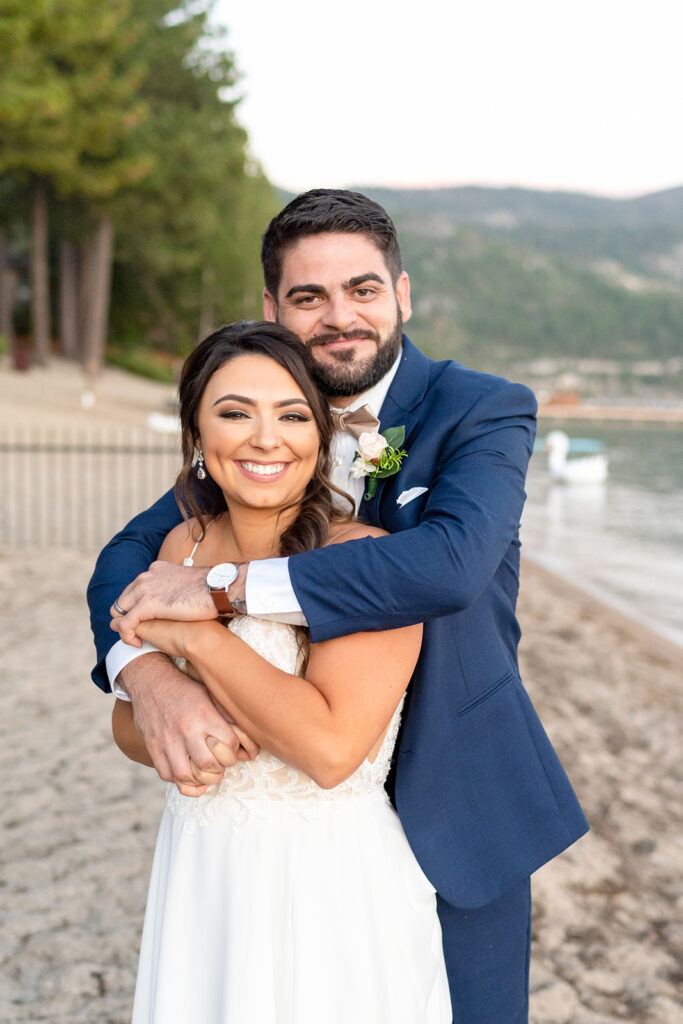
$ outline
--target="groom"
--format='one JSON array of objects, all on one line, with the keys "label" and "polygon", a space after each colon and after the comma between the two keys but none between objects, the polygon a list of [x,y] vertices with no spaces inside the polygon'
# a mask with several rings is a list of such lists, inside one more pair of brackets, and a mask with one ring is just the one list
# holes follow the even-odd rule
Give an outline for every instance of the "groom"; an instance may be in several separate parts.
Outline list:
[{"label": "groom", "polygon": [[[525,387],[470,370],[456,362],[431,362],[401,332],[410,314],[410,293],[393,224],[383,208],[358,193],[320,189],[296,197],[270,224],[263,239],[264,316],[293,330],[312,351],[320,384],[334,408],[376,414],[382,429],[404,426],[406,456],[397,475],[382,479],[370,501],[350,472],[357,441],[347,429],[335,435],[334,482],[355,496],[360,517],[389,531],[389,537],[354,542],[242,566],[226,597],[238,611],[308,622],[313,643],[360,630],[387,629],[424,621],[423,650],[411,684],[389,787],[406,834],[424,872],[436,888],[456,1024],[522,1024],[527,1021],[530,926],[529,875],[585,833],[587,826],[570,785],[519,679],[516,650],[520,632],[515,616],[519,563],[518,527],[524,500],[524,480],[535,431],[535,400]],[[115,599],[127,612],[120,624],[122,639],[133,640],[139,619],[164,616],[173,605],[173,617],[206,618],[216,615],[204,569],[156,565],[140,580],[130,583],[154,560],[164,535],[181,519],[171,492],[133,521],[103,550],[88,591],[100,661],[92,676],[107,691],[109,678],[131,694],[136,721],[162,778],[191,783],[190,759],[207,772],[219,770],[204,740],[211,733],[237,745],[234,736],[199,686],[189,687],[162,653],[114,643],[108,612]]]}]

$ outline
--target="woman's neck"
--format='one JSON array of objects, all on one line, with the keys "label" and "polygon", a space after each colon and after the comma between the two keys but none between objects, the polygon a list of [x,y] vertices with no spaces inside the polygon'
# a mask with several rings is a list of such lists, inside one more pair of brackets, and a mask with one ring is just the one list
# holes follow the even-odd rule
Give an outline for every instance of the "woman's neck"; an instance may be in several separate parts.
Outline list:
[{"label": "woman's neck", "polygon": [[233,552],[231,559],[235,561],[250,561],[279,556],[280,538],[296,517],[299,507],[283,510],[249,508],[232,504],[229,512],[221,514],[215,525],[222,533],[221,546]]}]

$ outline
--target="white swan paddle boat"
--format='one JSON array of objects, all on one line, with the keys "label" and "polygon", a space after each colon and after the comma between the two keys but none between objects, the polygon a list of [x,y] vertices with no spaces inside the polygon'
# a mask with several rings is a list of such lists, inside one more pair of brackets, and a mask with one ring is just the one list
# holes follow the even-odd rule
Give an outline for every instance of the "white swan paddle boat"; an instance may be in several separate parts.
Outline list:
[{"label": "white swan paddle boat", "polygon": [[602,483],[606,480],[608,473],[608,457],[603,452],[571,459],[567,458],[571,444],[569,437],[563,431],[553,430],[545,438],[544,449],[548,456],[548,467],[551,481],[567,484],[597,484]]}]

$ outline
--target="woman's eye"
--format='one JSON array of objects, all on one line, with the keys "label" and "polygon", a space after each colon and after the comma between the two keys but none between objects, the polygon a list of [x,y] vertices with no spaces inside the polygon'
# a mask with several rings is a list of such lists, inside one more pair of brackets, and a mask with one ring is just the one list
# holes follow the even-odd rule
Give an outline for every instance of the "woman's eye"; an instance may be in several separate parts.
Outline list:
[{"label": "woman's eye", "polygon": [[219,413],[219,417],[223,418],[235,420],[241,419],[248,418],[247,414],[244,411],[235,409],[236,410],[226,410]]},{"label": "woman's eye", "polygon": [[284,421],[289,422],[310,422],[311,417],[304,414],[298,413],[289,413],[281,417]]}]

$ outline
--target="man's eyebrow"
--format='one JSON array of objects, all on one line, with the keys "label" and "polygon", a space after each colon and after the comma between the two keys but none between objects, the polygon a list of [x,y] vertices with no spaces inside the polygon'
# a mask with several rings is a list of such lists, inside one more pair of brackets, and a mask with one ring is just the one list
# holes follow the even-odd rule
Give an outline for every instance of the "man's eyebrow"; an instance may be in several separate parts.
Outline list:
[{"label": "man's eyebrow", "polygon": [[304,284],[292,286],[286,294],[284,298],[288,298],[300,292],[319,294],[325,294],[325,290],[321,285],[315,284]]},{"label": "man's eyebrow", "polygon": [[[217,399],[213,404],[212,408],[224,401],[234,401],[251,406],[256,406],[256,401],[248,397],[235,394],[227,394]],[[302,397],[298,397],[284,400],[274,403],[274,408],[280,408],[295,405],[303,405],[310,408],[309,403]]]},{"label": "man's eyebrow", "polygon": [[[385,286],[386,282],[381,276],[374,272],[368,272],[351,278],[347,281],[343,282],[341,287],[345,290],[351,290],[358,287],[368,281],[375,281]],[[322,295],[326,294],[326,289],[320,284],[310,284],[293,285],[285,295],[285,300],[298,293],[302,293]]]},{"label": "man's eyebrow", "polygon": [[342,286],[346,291],[357,287],[367,281],[375,281],[381,284],[386,284],[385,280],[379,275],[373,272],[369,272],[352,278],[345,282],[343,282]]}]

